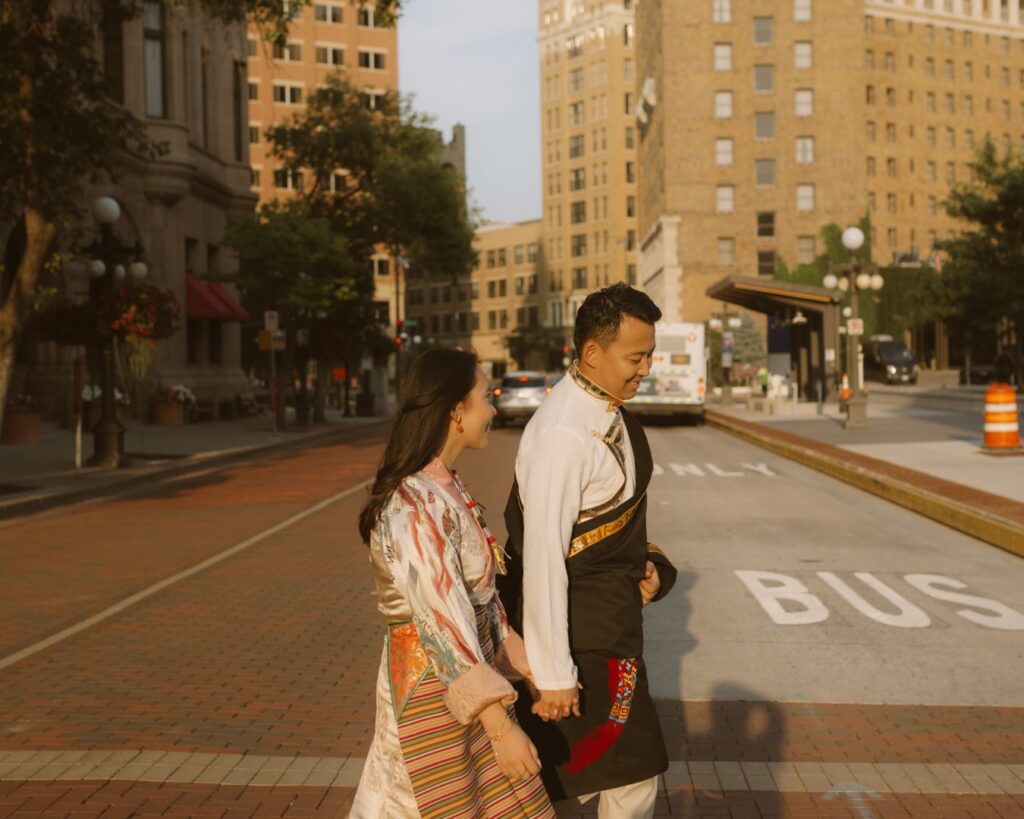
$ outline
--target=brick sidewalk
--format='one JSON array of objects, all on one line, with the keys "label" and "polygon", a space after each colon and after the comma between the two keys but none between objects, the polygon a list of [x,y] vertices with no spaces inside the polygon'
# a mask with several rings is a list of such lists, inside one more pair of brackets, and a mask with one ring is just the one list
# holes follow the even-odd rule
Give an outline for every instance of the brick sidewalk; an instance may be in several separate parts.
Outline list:
[{"label": "brick sidewalk", "polygon": [[[353,529],[360,495],[341,499],[224,561],[6,669],[0,669],[0,816],[143,817],[342,816],[372,736],[373,686],[383,635],[364,549]],[[774,703],[659,702],[671,759],[658,816],[1024,816],[1024,709]],[[200,560],[206,559],[365,479],[374,468],[382,447],[380,436],[346,444],[320,447],[259,464],[243,466],[151,494],[0,527],[0,559],[9,570],[0,580],[0,658]],[[501,432],[485,460],[469,460],[462,472],[497,528],[508,476],[492,464],[508,464],[517,436]],[[878,782],[907,783],[874,796],[856,791]],[[984,784],[959,793],[954,775]],[[940,793],[919,792],[926,779],[941,784]],[[124,763],[110,764],[111,752],[125,752]],[[844,771],[856,778],[849,794]]]}]

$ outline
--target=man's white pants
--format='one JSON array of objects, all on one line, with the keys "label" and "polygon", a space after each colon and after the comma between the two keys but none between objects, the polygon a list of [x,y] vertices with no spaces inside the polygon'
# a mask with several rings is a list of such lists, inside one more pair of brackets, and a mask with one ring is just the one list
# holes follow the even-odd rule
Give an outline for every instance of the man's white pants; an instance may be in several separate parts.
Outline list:
[{"label": "man's white pants", "polygon": [[582,805],[596,797],[600,798],[598,813],[599,819],[649,819],[653,816],[660,777],[656,776],[646,780],[617,788],[554,803],[555,812],[557,817],[566,817],[579,810]]}]

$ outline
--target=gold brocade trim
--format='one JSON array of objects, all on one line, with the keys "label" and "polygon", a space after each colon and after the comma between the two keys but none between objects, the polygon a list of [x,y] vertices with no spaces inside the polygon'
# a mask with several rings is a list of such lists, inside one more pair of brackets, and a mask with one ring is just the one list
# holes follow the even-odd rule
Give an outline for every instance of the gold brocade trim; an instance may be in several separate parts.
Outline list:
[{"label": "gold brocade trim", "polygon": [[640,500],[615,520],[600,526],[572,540],[568,553],[568,558],[572,558],[585,550],[622,530],[635,515],[642,501],[645,496],[641,496]]},{"label": "gold brocade trim", "polygon": [[575,361],[571,367],[569,373],[575,383],[583,389],[586,393],[599,400],[607,403],[607,411],[613,411],[619,408],[623,404],[622,400],[614,396],[598,385],[582,373],[578,367],[579,362]]},{"label": "gold brocade trim", "polygon": [[648,553],[653,553],[661,556],[667,559],[667,556],[661,548],[653,544],[649,543],[647,549]]}]

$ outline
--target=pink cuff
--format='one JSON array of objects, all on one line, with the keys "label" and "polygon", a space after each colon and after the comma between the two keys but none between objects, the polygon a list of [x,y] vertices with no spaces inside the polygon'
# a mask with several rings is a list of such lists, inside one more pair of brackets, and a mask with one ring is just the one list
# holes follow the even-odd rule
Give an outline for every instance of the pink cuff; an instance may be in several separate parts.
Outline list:
[{"label": "pink cuff", "polygon": [[526,653],[525,644],[521,636],[513,630],[510,630],[508,635],[499,647],[494,659],[495,668],[507,679],[514,682],[531,677],[528,658]]},{"label": "pink cuff", "polygon": [[500,702],[507,707],[512,705],[516,700],[517,695],[509,682],[487,663],[478,663],[450,683],[447,687],[444,697],[445,705],[460,724],[470,724],[484,708],[496,702]]}]

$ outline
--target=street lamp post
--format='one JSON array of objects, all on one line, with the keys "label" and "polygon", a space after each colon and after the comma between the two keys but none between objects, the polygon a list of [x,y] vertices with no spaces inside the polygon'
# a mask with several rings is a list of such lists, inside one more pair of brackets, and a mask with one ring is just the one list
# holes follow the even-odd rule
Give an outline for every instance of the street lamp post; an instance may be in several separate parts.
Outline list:
[{"label": "street lamp post", "polygon": [[847,324],[847,351],[848,367],[851,372],[851,395],[847,402],[847,416],[843,426],[848,429],[867,428],[869,424],[867,412],[867,397],[861,387],[862,378],[859,340],[864,328],[859,316],[859,291],[880,290],[884,285],[884,280],[873,263],[863,263],[857,255],[865,240],[864,232],[857,226],[847,227],[842,234],[842,243],[850,253],[850,263],[835,266],[841,278],[832,273],[825,276],[823,283],[826,288],[849,293],[849,318]]},{"label": "street lamp post", "polygon": [[[112,197],[98,197],[93,204],[93,214],[100,226],[100,237],[87,250],[93,257],[90,266],[90,300],[97,309],[103,299],[111,294],[115,286],[124,280],[128,271],[136,281],[145,278],[148,272],[146,265],[140,260],[141,246],[129,247],[122,244],[114,236],[113,227],[120,217],[120,207]],[[101,417],[94,431],[94,453],[88,462],[89,466],[106,469],[115,469],[126,464],[124,453],[124,428],[116,416],[113,337],[106,327],[100,341],[101,377]]]},{"label": "street lamp post", "polygon": [[729,404],[732,400],[731,373],[733,357],[733,336],[732,331],[742,326],[742,319],[738,316],[729,313],[727,302],[723,302],[721,312],[712,315],[708,322],[709,328],[722,331],[722,340],[721,363],[723,372],[722,403]]}]

